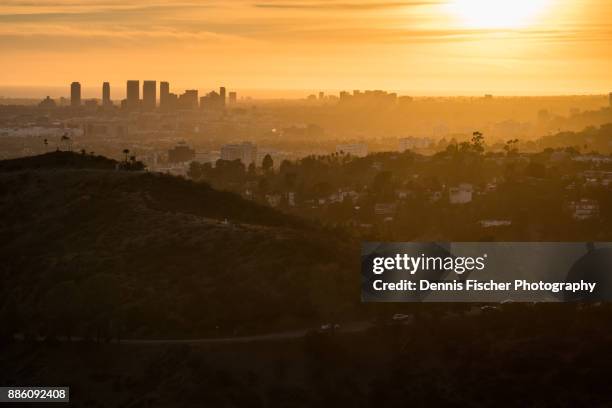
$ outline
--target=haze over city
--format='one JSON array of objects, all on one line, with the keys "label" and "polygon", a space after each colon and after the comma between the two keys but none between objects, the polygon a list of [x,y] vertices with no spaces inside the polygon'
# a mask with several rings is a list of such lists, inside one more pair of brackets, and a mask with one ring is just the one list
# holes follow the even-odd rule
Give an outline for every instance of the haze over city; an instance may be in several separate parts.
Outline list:
[{"label": "haze over city", "polygon": [[424,407],[612,407],[608,378],[612,361],[612,21],[612,0],[0,0],[0,402],[63,402],[75,407],[373,408]]},{"label": "haze over city", "polygon": [[[376,1],[368,0],[322,1],[315,0],[191,1],[161,0],[153,3],[133,0],[113,1],[46,0],[35,2],[8,0],[0,4],[0,43],[3,71],[0,94],[6,97],[66,96],[65,83],[75,80],[82,83],[85,97],[98,95],[100,81],[122,84],[129,78],[146,78],[171,81],[176,89],[213,88],[219,83],[229,84],[242,93],[258,97],[296,97],[312,90],[339,91],[343,89],[382,89],[414,95],[477,95],[488,93],[511,95],[608,93],[612,56],[608,49],[611,38],[612,3],[595,0],[545,0],[494,2],[480,0]],[[113,95],[116,99],[125,97],[122,93]]]}]

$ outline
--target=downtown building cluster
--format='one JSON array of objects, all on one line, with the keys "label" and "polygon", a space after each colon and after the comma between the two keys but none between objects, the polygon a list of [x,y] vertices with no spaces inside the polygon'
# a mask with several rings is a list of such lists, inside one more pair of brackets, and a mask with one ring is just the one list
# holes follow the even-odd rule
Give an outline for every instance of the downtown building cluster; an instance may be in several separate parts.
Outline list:
[{"label": "downtown building cluster", "polygon": [[[163,81],[159,83],[159,99],[158,94],[157,80],[142,80],[142,93],[141,91],[140,80],[127,80],[126,85],[126,98],[121,101],[120,106],[123,110],[133,111],[152,111],[158,108],[165,111],[180,110],[195,110],[199,109],[214,110],[223,110],[229,102],[230,105],[237,103],[237,92],[227,92],[225,87],[220,87],[218,92],[212,91],[200,97],[197,89],[189,89],[180,94],[170,92],[170,82]],[[70,106],[75,108],[82,106],[81,86],[80,82],[72,82],[70,90]],[[114,106],[111,96],[110,82],[104,82],[102,86],[102,106],[107,107]]]}]

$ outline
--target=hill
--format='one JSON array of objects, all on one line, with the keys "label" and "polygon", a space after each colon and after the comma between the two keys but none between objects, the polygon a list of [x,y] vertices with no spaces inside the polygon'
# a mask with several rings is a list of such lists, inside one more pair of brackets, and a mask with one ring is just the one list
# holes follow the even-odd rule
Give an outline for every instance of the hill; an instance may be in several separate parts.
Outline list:
[{"label": "hill", "polygon": [[11,171],[41,169],[94,169],[111,170],[115,169],[119,162],[102,156],[98,156],[81,154],[65,151],[56,151],[40,155],[0,161],[0,171]]},{"label": "hill", "polygon": [[352,277],[357,270],[358,256],[351,244],[301,220],[245,200],[234,194],[215,190],[205,184],[161,174],[115,170],[116,162],[103,158],[60,152],[0,164],[0,256],[4,261],[0,267],[0,314],[7,323],[5,331],[38,334],[120,337],[168,337],[246,334],[261,331],[302,326],[330,317],[331,311],[350,311],[359,286]]}]

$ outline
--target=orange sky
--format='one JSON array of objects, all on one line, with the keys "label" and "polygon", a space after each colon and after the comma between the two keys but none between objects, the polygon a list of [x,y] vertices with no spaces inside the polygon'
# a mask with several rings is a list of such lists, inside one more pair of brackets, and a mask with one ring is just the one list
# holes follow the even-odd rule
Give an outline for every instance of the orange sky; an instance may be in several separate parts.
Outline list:
[{"label": "orange sky", "polygon": [[612,0],[423,0],[419,1],[351,0],[202,0],[196,1],[164,0],[3,0],[0,5],[0,86],[65,86],[72,80],[80,81],[85,88],[97,88],[103,80],[112,81],[114,98],[122,97],[125,79],[169,80],[175,90],[190,88],[208,89],[222,84],[237,90],[294,90],[387,89],[415,95],[468,94],[537,94],[606,93],[612,89]]}]

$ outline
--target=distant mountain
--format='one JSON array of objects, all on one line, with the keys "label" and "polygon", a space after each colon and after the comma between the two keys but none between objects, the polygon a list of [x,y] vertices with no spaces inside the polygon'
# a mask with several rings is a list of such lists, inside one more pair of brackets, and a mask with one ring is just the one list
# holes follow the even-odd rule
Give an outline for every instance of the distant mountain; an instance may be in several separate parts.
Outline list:
[{"label": "distant mountain", "polygon": [[114,170],[118,162],[104,158],[64,152],[57,152],[35,157],[0,162],[0,293],[0,313],[5,331],[44,334],[91,336],[165,337],[243,334],[281,328],[297,327],[327,319],[332,313],[352,311],[357,296],[358,256],[351,242],[301,220],[245,200],[234,194],[215,190],[207,185],[168,175]]}]

